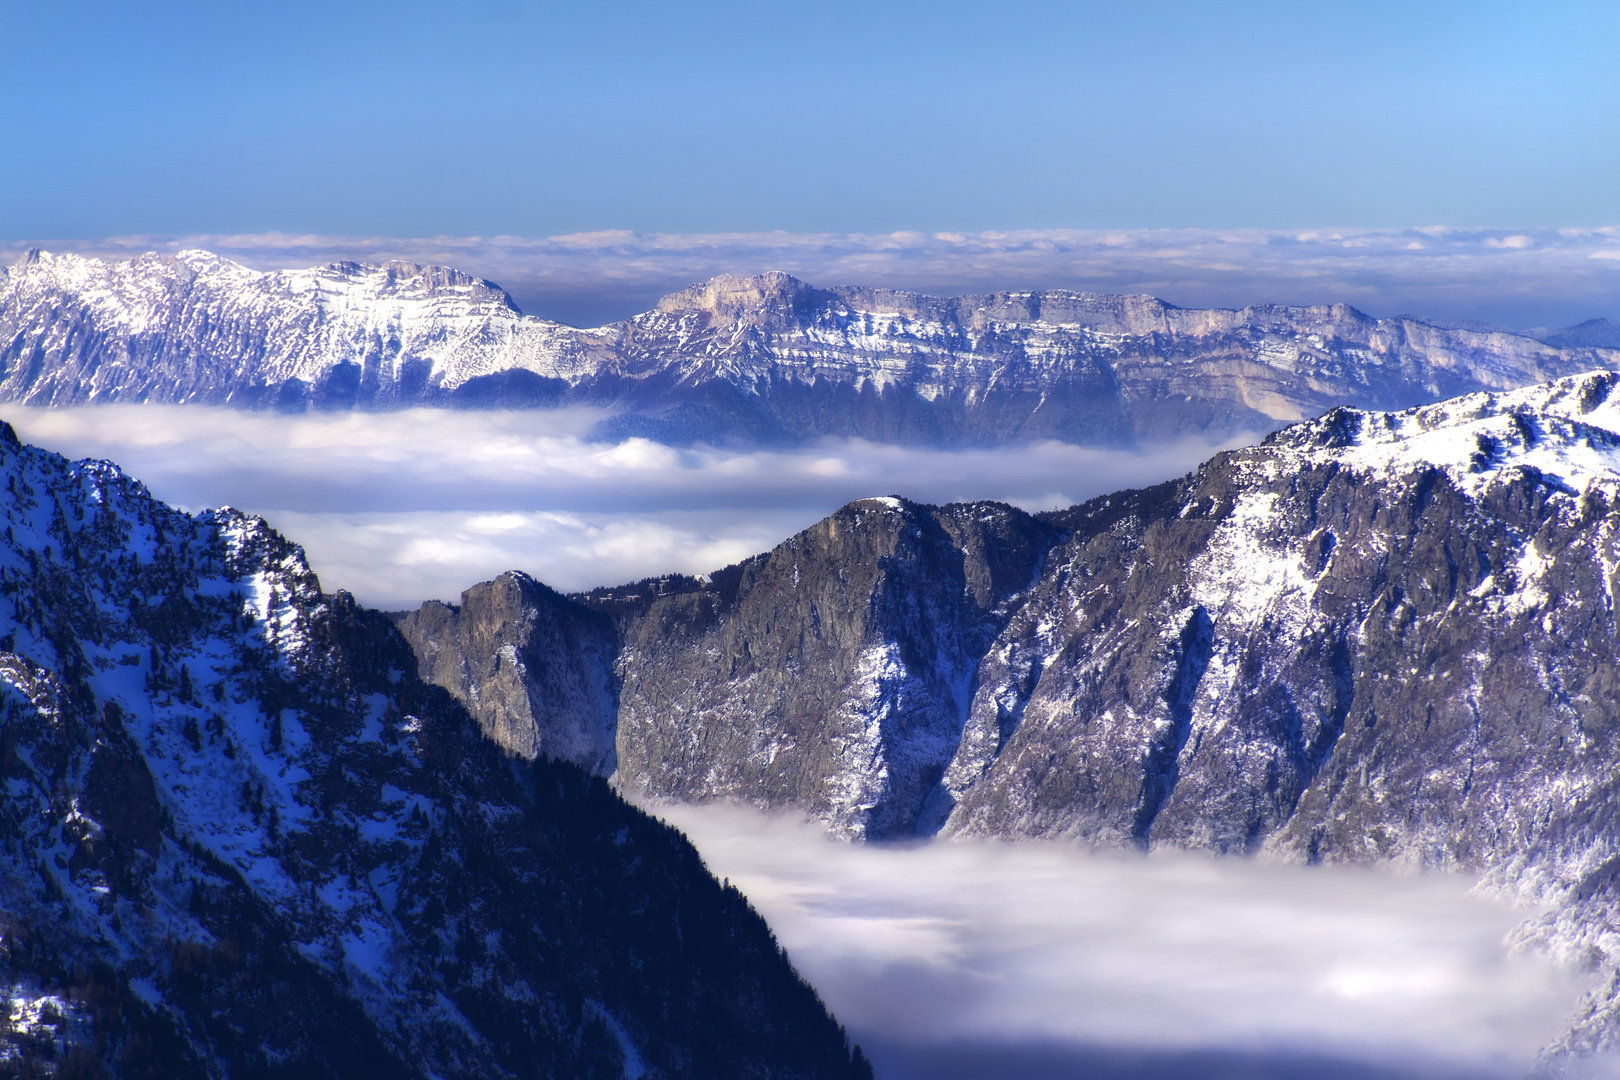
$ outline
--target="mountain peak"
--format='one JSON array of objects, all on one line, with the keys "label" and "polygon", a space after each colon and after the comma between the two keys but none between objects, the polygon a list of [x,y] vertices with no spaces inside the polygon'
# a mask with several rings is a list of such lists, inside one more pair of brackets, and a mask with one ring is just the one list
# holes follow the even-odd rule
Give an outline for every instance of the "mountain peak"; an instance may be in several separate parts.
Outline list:
[{"label": "mountain peak", "polygon": [[751,311],[780,307],[796,310],[807,301],[820,295],[820,291],[785,272],[768,271],[761,274],[745,277],[724,274],[663,297],[656,306],[657,311],[669,314],[704,312],[722,320],[733,320]]},{"label": "mountain peak", "polygon": [[1530,336],[1546,344],[1559,348],[1620,348],[1620,320],[1609,318],[1594,318],[1559,329],[1538,328],[1525,332]]}]

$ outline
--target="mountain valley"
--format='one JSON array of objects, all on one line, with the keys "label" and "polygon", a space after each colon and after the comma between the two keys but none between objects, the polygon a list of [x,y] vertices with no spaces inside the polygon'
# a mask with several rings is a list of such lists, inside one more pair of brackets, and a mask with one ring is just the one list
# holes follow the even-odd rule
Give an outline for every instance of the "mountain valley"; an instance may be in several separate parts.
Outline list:
[{"label": "mountain valley", "polygon": [[854,840],[920,836],[1061,837],[1109,846],[1185,848],[1300,863],[1345,862],[1484,873],[1489,888],[1546,912],[1521,926],[1521,940],[1606,974],[1547,1063],[1616,1047],[1617,849],[1613,824],[1620,641],[1613,608],[1620,558],[1620,376],[1599,372],[1503,394],[1475,394],[1394,414],[1341,409],[1284,430],[1252,449],[1222,453],[1185,478],[1038,516],[995,503],[932,507],[890,497],[858,501],[769,552],[703,578],[665,578],[565,597],[515,573],[470,591],[460,609],[436,603],[394,616],[430,678],[463,698],[493,736],[522,752],[574,754],[581,765],[613,773],[626,789],[673,801],[733,800],[812,814]]},{"label": "mountain valley", "polygon": [[0,400],[50,407],[164,401],[266,411],[592,408],[595,439],[772,446],[835,438],[955,448],[1054,441],[1118,449],[1270,431],[1261,444],[1219,453],[1185,476],[1038,514],[995,501],[932,505],[895,493],[854,501],[767,551],[699,577],[674,574],[564,595],[518,569],[410,611],[379,613],[322,590],[298,547],[249,514],[171,510],[107,462],[70,463],[0,432],[8,522],[0,548],[0,774],[8,786],[0,860],[0,940],[14,1001],[0,1066],[138,1075],[861,1076],[870,1070],[739,892],[714,880],[684,838],[629,805],[733,803],[814,819],[848,842],[1051,841],[1130,851],[1189,851],[1274,863],[1467,873],[1526,913],[1512,939],[1594,980],[1537,1069],[1565,1076],[1620,1050],[1620,836],[1615,829],[1620,702],[1620,352],[1604,322],[1525,334],[1328,308],[1179,309],[1156,299],[1050,291],[949,298],[804,283],[780,273],[697,284],[622,324],[583,330],[522,315],[497,286],[442,267],[349,264],[263,275],[199,251],[116,263],[34,253],[0,281]]}]

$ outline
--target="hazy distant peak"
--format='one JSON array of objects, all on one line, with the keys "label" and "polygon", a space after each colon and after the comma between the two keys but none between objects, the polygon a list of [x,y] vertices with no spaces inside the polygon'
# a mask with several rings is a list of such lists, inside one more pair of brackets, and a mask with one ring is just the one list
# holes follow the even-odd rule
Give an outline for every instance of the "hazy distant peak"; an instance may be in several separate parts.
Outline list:
[{"label": "hazy distant peak", "polygon": [[587,331],[524,315],[500,286],[449,267],[412,262],[342,263],[262,273],[202,250],[118,260],[41,253],[8,268],[0,286],[0,339],[10,356],[29,358],[0,369],[0,399],[47,405],[121,401],[222,403],[293,411],[444,404],[476,408],[583,405],[610,410],[596,434],[683,443],[855,436],[889,442],[975,445],[1052,438],[1098,445],[1270,430],[1339,405],[1396,409],[1474,390],[1503,390],[1616,363],[1606,349],[1557,347],[1518,335],[1448,330],[1422,321],[1377,319],[1347,305],[1185,309],[1151,296],[1032,289],[953,297],[853,286],[817,287],[785,272],[720,276],[676,292],[624,323]]},{"label": "hazy distant peak", "polygon": [[1593,318],[1574,325],[1559,329],[1541,328],[1526,331],[1527,335],[1553,347],[1562,348],[1620,348],[1620,320],[1608,318]]},{"label": "hazy distant peak", "polygon": [[[151,280],[190,281],[205,278],[269,292],[287,290],[297,294],[316,281],[342,282],[363,287],[368,295],[379,299],[400,296],[423,298],[457,297],[483,304],[495,303],[515,314],[522,314],[515,302],[500,285],[447,266],[395,260],[377,264],[349,260],[298,270],[258,271],[203,249],[184,249],[171,255],[149,252],[122,261],[68,253],[57,254],[33,248],[10,268],[15,276],[47,275],[52,284],[82,286],[95,279],[126,293]],[[126,306],[135,300],[122,294],[117,299]]]},{"label": "hazy distant peak", "polygon": [[750,312],[778,308],[796,309],[821,297],[829,297],[802,281],[782,271],[770,271],[757,275],[745,277],[723,274],[661,298],[654,309],[665,314],[707,313],[721,320],[734,320]]}]

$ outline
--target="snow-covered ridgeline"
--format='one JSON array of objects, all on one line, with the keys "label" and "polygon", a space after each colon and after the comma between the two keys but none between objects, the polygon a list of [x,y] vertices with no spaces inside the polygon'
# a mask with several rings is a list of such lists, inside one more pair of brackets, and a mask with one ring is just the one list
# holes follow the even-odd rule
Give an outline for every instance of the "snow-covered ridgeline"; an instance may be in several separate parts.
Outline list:
[{"label": "snow-covered ridgeline", "polygon": [[[1286,432],[1275,443],[1284,453],[1298,447],[1308,461],[1333,461],[1374,475],[1389,476],[1427,466],[1442,468],[1459,487],[1476,496],[1507,469],[1526,466],[1560,482],[1566,492],[1577,493],[1593,482],[1612,480],[1620,474],[1620,375],[1599,371],[1503,393],[1477,393],[1397,413],[1358,415],[1347,410]],[[1308,447],[1312,439],[1344,445]]]},{"label": "snow-covered ridgeline", "polygon": [[[59,404],[88,400],[229,400],[233,387],[278,385],[292,379],[317,385],[338,365],[370,366],[374,377],[451,389],[476,376],[515,368],[575,380],[596,365],[590,355],[594,336],[520,314],[499,287],[449,269],[396,263],[373,266],[345,263],[304,270],[256,272],[206,252],[185,250],[174,256],[147,255],[122,263],[40,252],[8,270],[0,292],[0,325],[23,366],[43,365],[36,378],[58,376],[47,400]],[[8,398],[39,394],[7,385]],[[93,352],[86,352],[86,335],[96,338]]]},{"label": "snow-covered ridgeline", "polygon": [[744,279],[724,276],[664,299],[656,309],[606,328],[577,329],[520,314],[499,287],[448,269],[396,263],[257,273],[201,251],[115,262],[37,253],[5,271],[0,284],[0,399],[50,405],[113,401],[213,402],[251,408],[379,408],[448,403],[486,408],[582,403],[634,417],[627,430],[687,441],[745,436],[856,435],[913,441],[1059,438],[1080,442],[1121,442],[1157,433],[1229,435],[1298,420],[1338,403],[1378,408],[1426,401],[1473,389],[1507,389],[1614,361],[1614,350],[1556,348],[1520,335],[1446,329],[1407,318],[1379,320],[1345,307],[1187,310],[1147,297],[1113,297],[1053,291],[942,298],[859,288],[817,289],[777,272]]}]

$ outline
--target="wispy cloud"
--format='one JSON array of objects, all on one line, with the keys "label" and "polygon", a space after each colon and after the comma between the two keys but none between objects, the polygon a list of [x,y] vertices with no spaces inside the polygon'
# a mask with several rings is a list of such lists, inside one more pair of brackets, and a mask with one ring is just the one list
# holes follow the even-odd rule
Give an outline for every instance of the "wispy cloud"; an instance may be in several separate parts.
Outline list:
[{"label": "wispy cloud", "polygon": [[[736,883],[772,925],[794,961],[858,1038],[876,1039],[896,1077],[949,1056],[985,1060],[1036,1045],[1055,1063],[1113,1062],[1112,1076],[1208,1076],[1209,1051],[1257,1055],[1274,1065],[1240,1075],[1296,1075],[1274,1067],[1294,1057],[1335,1058],[1427,1077],[1523,1075],[1539,1046],[1556,1035],[1582,984],[1538,955],[1509,955],[1502,939],[1523,915],[1470,891],[1469,879],[1445,875],[1401,876],[1356,868],[1307,868],[1190,855],[1098,853],[1055,843],[934,842],[904,848],[830,842],[816,826],[735,807],[654,806],[652,810],[687,832],[713,872]],[[1152,1051],[1132,1072],[1123,1050]],[[1318,1062],[1305,1075],[1328,1075]]]},{"label": "wispy cloud", "polygon": [[281,234],[215,234],[0,243],[0,257],[15,258],[30,244],[124,258],[145,251],[204,247],[261,269],[297,267],[341,259],[378,261],[395,258],[452,265],[502,283],[531,312],[585,325],[628,316],[651,305],[657,296],[716,274],[787,270],[815,284],[858,284],[950,293],[1049,287],[1156,295],[1182,305],[1239,307],[1253,303],[1348,303],[1378,315],[1411,314],[1490,321],[1513,327],[1555,326],[1599,315],[1620,316],[1619,227],[1564,230],[1461,229],[1169,230],[1030,230],[976,233],[803,234],[791,233],[647,234],[611,231],[538,238],[504,236],[409,238]]},{"label": "wispy cloud", "polygon": [[677,449],[640,439],[595,444],[582,436],[601,414],[588,411],[465,412],[440,410],[283,416],[195,406],[114,405],[58,410],[14,408],[5,413],[25,439],[71,456],[112,459],[170,503],[194,509],[229,504],[262,514],[305,548],[327,588],[348,588],[366,603],[397,608],[429,598],[455,599],[465,587],[509,569],[522,569],[562,590],[621,583],[661,572],[705,573],[770,547],[851,499],[894,493],[929,502],[995,498],[1034,509],[1059,508],[1109,490],[1159,481],[1191,469],[1216,449],[1198,440],[1169,445],[1145,453],[1098,450],[1057,443],[988,450],[940,451],[839,439],[793,450]]}]

